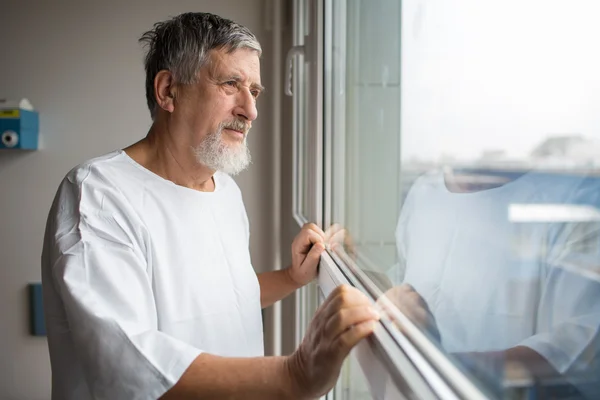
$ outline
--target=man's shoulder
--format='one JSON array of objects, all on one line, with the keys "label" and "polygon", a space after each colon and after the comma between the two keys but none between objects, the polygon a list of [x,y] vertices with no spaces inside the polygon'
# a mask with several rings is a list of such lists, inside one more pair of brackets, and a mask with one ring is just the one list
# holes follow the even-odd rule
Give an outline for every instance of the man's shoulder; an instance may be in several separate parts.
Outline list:
[{"label": "man's shoulder", "polygon": [[600,177],[594,174],[571,172],[567,171],[561,172],[542,172],[534,171],[527,174],[519,186],[522,191],[526,190],[533,193],[531,197],[540,202],[549,203],[590,204],[597,206],[600,204]]},{"label": "man's shoulder", "polygon": [[429,197],[444,192],[444,176],[443,171],[436,169],[434,170],[406,173],[403,179],[404,190],[406,193],[406,199],[422,196]]},{"label": "man's shoulder", "polygon": [[69,209],[80,210],[88,206],[103,209],[112,204],[116,210],[122,209],[125,203],[131,203],[131,193],[138,193],[135,182],[142,179],[136,179],[135,174],[139,172],[136,167],[129,162],[123,152],[119,150],[97,157],[88,160],[78,165],[69,171],[62,181],[57,191],[56,200],[57,205],[62,204],[59,208],[63,211]]},{"label": "man's shoulder", "polygon": [[66,175],[65,180],[72,184],[80,185],[87,180],[90,176],[108,174],[106,173],[116,172],[123,169],[127,164],[124,159],[122,151],[114,151],[107,154],[90,159],[72,168]]}]

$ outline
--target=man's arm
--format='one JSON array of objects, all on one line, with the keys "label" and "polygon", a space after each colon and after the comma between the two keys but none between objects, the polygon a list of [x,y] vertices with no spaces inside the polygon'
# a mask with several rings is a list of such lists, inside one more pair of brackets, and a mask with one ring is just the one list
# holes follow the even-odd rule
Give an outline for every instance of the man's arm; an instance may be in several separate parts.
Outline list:
[{"label": "man's arm", "polygon": [[[482,365],[486,365],[491,361],[497,359],[510,369],[506,371],[511,377],[524,372],[539,379],[544,379],[560,377],[560,373],[555,368],[547,359],[533,349],[522,344],[505,350],[492,352],[476,352],[454,353],[457,358],[476,362],[480,360]],[[442,341],[434,318],[425,301],[411,285],[403,284],[390,289],[382,296],[391,302],[385,302],[382,298],[378,301],[386,310],[386,304],[394,306],[412,321],[416,326],[432,335],[438,341]]]},{"label": "man's arm", "polygon": [[290,274],[290,267],[282,270],[272,271],[257,274],[257,276],[259,281],[261,293],[260,299],[262,308],[265,308],[286,297],[297,289],[302,286],[293,280]]},{"label": "man's arm", "polygon": [[261,307],[265,308],[282,299],[297,289],[312,281],[317,276],[317,268],[320,260],[320,256],[325,247],[324,243],[326,234],[319,227],[312,223],[304,225],[292,244],[292,265],[286,269],[261,273],[257,275],[259,280],[261,295]]},{"label": "man's arm", "polygon": [[[534,350],[526,346],[516,346],[505,351],[504,352],[504,359],[508,366],[522,366],[531,375],[539,379],[555,378],[561,376],[559,372],[541,355]],[[506,373],[511,373],[508,369]]]},{"label": "man's arm", "polygon": [[270,398],[287,399],[294,398],[292,378],[289,372],[287,357],[226,358],[208,354],[201,354],[195,359],[175,385],[160,398],[164,400],[240,398],[251,399],[266,399]]},{"label": "man's arm", "polygon": [[342,285],[335,289],[317,311],[299,348],[290,356],[280,357],[228,358],[205,354],[199,355],[186,370],[177,383],[162,396],[161,400],[186,399],[272,399],[300,399],[317,398],[325,393],[335,384],[342,364],[351,349],[361,340],[371,334],[375,327],[375,322],[379,317],[366,296],[356,289]]}]

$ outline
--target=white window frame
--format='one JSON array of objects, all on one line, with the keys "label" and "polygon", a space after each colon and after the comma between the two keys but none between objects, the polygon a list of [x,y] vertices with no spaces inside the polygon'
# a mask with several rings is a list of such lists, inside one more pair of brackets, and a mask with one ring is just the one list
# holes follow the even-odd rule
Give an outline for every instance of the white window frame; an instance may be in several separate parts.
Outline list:
[{"label": "white window frame", "polygon": [[[322,58],[318,54],[322,54],[323,40],[317,35],[322,35],[323,29],[318,24],[317,4],[308,0],[293,0],[293,46],[288,53],[286,67],[290,75],[286,80],[286,85],[290,85],[293,99],[293,200],[292,213],[299,227],[311,221],[322,226],[322,193],[323,159],[321,110],[322,98]],[[319,301],[317,288],[314,282],[295,291],[295,318],[296,326],[295,345],[299,347]],[[301,120],[302,110],[307,96],[320,102],[309,107],[306,120]],[[315,79],[311,79],[307,94],[301,76],[305,71]],[[308,203],[303,209],[303,200],[306,196]],[[302,187],[303,180],[308,183],[306,187]],[[304,135],[308,146],[304,148]],[[303,158],[305,154],[310,155],[309,159]]]}]

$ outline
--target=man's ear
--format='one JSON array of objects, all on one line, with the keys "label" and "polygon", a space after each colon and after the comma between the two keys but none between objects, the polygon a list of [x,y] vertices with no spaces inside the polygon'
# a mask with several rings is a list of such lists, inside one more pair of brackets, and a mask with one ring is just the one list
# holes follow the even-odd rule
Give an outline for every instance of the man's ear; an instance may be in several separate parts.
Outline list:
[{"label": "man's ear", "polygon": [[173,76],[171,72],[166,70],[161,70],[156,74],[154,81],[154,90],[157,103],[159,107],[168,112],[171,113],[173,112],[175,107],[174,103],[176,87],[175,82]]}]

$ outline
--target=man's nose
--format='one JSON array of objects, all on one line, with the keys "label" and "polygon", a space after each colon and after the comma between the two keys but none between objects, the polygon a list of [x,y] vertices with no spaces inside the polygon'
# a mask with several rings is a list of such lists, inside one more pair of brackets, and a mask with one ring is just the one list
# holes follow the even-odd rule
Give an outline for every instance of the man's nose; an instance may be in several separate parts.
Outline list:
[{"label": "man's nose", "polygon": [[256,100],[249,90],[241,90],[238,99],[238,103],[234,111],[236,116],[250,122],[254,121],[258,117],[258,112],[256,106]]}]

